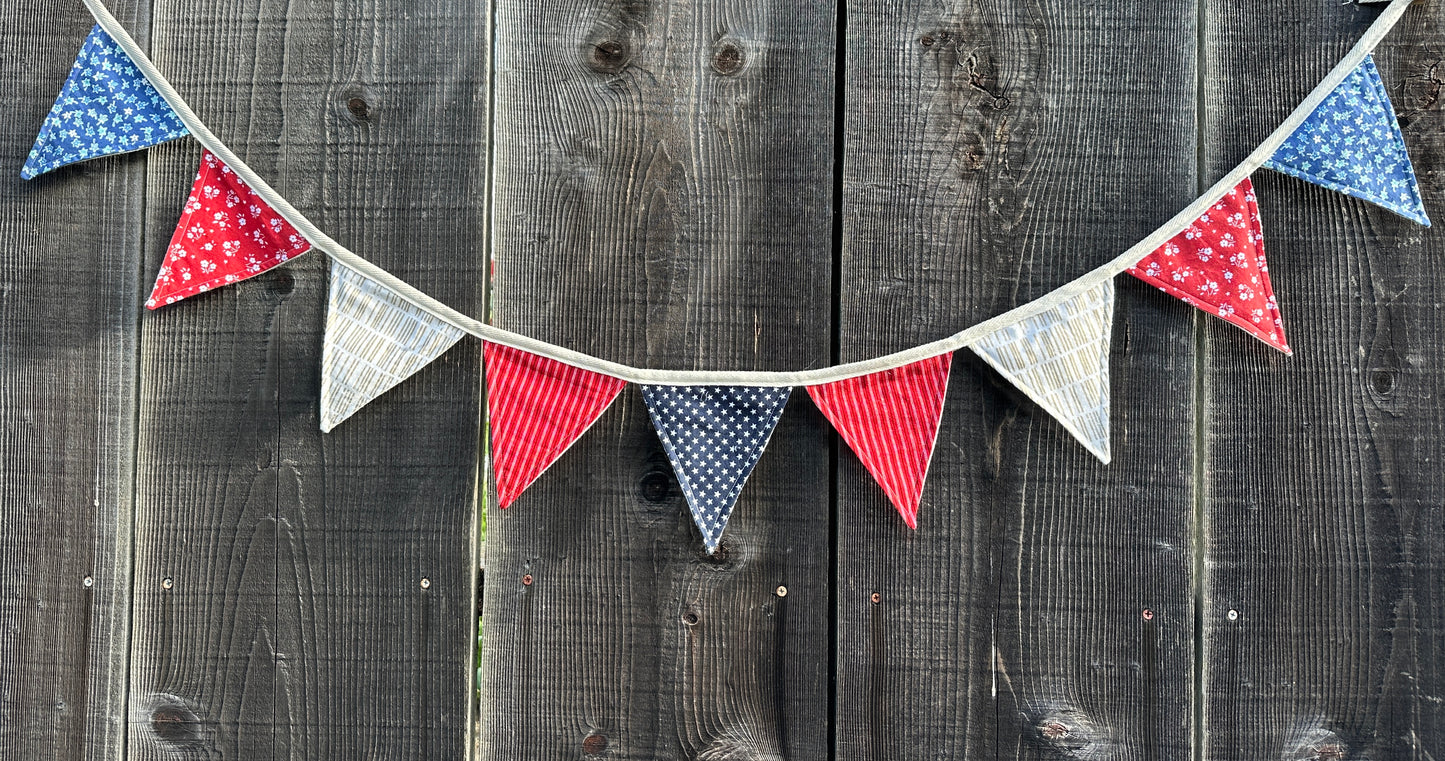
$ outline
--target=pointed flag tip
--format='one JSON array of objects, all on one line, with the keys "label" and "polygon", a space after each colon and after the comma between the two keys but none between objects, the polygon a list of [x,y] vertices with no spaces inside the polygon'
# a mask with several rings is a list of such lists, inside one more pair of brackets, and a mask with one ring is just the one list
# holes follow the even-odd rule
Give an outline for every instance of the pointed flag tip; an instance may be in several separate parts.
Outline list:
[{"label": "pointed flag tip", "polygon": [[1089,452],[1102,459],[1108,457],[1111,412],[1109,371],[1115,292],[1113,279],[1109,279],[1048,311],[1030,317],[1002,329],[969,346],[973,351],[1053,418]]},{"label": "pointed flag tip", "polygon": [[1264,165],[1269,168],[1342,194],[1364,200],[1429,228],[1430,224],[1407,146],[1387,90],[1371,55],[1366,57],[1299,126]]},{"label": "pointed flag tip", "polygon": [[732,386],[677,386],[643,385],[641,389],[647,410],[674,471],[705,544],[714,549],[718,545],[741,492],[762,455],[787,404],[792,389]]},{"label": "pointed flag tip", "polygon": [[953,354],[949,352],[902,367],[808,388],[809,395],[878,484],[905,522],[914,529],[929,466],[938,436]]},{"label": "pointed flag tip", "polygon": [[22,172],[22,178],[27,180],[60,167],[91,159],[137,151],[190,135],[181,119],[137,68],[129,57],[97,24],[86,39],[54,106],[44,121]]},{"label": "pointed flag tip", "polygon": [[627,384],[623,381],[504,345],[484,341],[483,352],[487,385],[487,405],[493,474],[502,509],[508,507],[575,444],[609,408]]}]

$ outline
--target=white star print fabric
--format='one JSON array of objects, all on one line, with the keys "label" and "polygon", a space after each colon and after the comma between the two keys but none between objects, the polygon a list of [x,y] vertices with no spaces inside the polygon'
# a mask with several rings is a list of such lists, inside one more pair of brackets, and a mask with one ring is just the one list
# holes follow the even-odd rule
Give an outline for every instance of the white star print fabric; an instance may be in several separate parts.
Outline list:
[{"label": "white star print fabric", "polygon": [[791,390],[782,388],[643,386],[641,388],[650,416],[673,467],[710,554],[715,552],[737,499],[747,479],[760,458],[783,411]]}]

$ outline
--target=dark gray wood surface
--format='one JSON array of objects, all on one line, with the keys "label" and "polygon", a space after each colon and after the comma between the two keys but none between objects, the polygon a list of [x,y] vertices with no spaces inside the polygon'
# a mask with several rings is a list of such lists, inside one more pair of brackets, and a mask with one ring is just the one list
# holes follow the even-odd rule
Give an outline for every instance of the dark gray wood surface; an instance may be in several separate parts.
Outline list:
[{"label": "dark gray wood surface", "polygon": [[[0,83],[6,127],[0,130],[0,354],[0,616],[0,759],[113,759],[122,748],[128,645],[130,550],[139,297],[146,157],[106,159],[27,183],[18,178],[39,126],[52,106],[91,22],[69,2],[21,0],[0,13]],[[114,9],[128,23],[145,20],[144,3],[124,2]]]},{"label": "dark gray wood surface", "polygon": [[[1207,332],[1202,430],[1205,434],[1208,564],[1203,608],[1206,757],[1212,759],[1432,759],[1445,755],[1442,654],[1445,643],[1445,510],[1442,506],[1442,362],[1442,237],[1384,211],[1281,175],[1263,172],[1257,177],[1272,277],[1296,357],[1287,360],[1224,329]],[[1211,3],[1204,45],[1209,66],[1204,154],[1213,177],[1247,154],[1356,40],[1378,12],[1315,0],[1296,3],[1273,24],[1254,24],[1251,3]],[[1441,101],[1444,3],[1422,0],[1377,54],[1384,82],[1398,111],[1433,217],[1445,219],[1445,115]]]},{"label": "dark gray wood surface", "polygon": [[[66,170],[34,183],[0,180],[0,758],[428,759],[481,758],[744,759],[1445,759],[1445,508],[1441,508],[1441,239],[1365,205],[1268,172],[1258,178],[1274,279],[1297,358],[1285,360],[1234,328],[1121,276],[1113,351],[1114,465],[1101,467],[1051,419],[965,351],[956,356],[944,427],[914,534],[799,390],[734,515],[718,557],[708,558],[634,387],[508,512],[485,506],[480,348],[469,340],[326,437],[315,430],[327,264],[320,255],[152,315],[141,308],[200,154],[186,142]],[[1379,11],[1331,1],[1125,0],[571,0],[129,3],[114,5],[212,128],[335,238],[463,311],[481,316],[493,248],[497,324],[611,359],[665,368],[794,369],[862,358],[943,336],[1067,282],[1145,235],[1246,154],[1342,55]],[[91,20],[75,1],[21,0],[0,13],[6,119],[0,129],[0,170],[13,179]],[[1445,7],[1421,0],[1378,56],[1435,216],[1445,220]],[[479,510],[490,511],[482,684],[472,684]]]},{"label": "dark gray wood surface", "polygon": [[[496,320],[499,325],[609,358],[655,367],[777,369],[828,365],[832,266],[831,202],[835,29],[833,0],[622,2],[587,0],[505,0],[497,3],[495,173]],[[481,739],[483,758],[573,759],[590,750],[614,759],[823,759],[829,757],[829,452],[822,418],[798,391],[737,506],[717,557],[708,557],[635,388],[629,388],[587,437],[508,511],[489,513]]]},{"label": "dark gray wood surface", "polygon": [[[133,758],[459,758],[468,749],[475,590],[475,470],[479,457],[479,350],[464,344],[327,437],[317,430],[318,365],[327,291],[326,259],[314,254],[246,282],[144,317],[141,345],[129,751]],[[241,0],[194,6],[156,5],[153,54],[219,136],[332,236],[445,301],[477,313],[484,276],[488,21],[485,16],[457,18],[453,4],[402,0],[331,9]],[[190,184],[200,149],[187,141],[153,152],[149,175],[145,272],[154,273]]]},{"label": "dark gray wood surface", "polygon": [[[1113,354],[1114,464],[1103,467],[1051,419],[968,352],[957,353],[943,425],[915,533],[908,530],[856,459],[845,450],[839,457],[837,758],[877,761],[905,758],[1184,758],[1189,755],[1193,620],[1190,560],[1193,371],[1190,311],[1121,278]],[[861,359],[946,336],[1072,280],[1145,236],[1194,197],[1194,3],[1166,1],[1142,17],[1138,3],[943,2],[876,0],[849,4],[841,325],[843,360]]]}]

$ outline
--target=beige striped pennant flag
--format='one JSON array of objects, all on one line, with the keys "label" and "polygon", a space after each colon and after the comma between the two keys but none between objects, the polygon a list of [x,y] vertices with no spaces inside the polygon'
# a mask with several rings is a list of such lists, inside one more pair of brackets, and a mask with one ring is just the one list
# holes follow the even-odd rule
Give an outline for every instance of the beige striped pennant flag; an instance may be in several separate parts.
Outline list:
[{"label": "beige striped pennant flag", "polygon": [[324,339],[321,395],[321,429],[327,433],[374,399],[420,370],[458,342],[464,334],[462,330],[418,308],[383,286],[338,262],[332,261],[328,317]]},{"label": "beige striped pennant flag", "polygon": [[1104,463],[1110,462],[1110,414],[1109,357],[1114,306],[1114,282],[1110,279],[1053,309],[1025,319],[975,343],[969,347],[1060,422],[1076,438]]}]

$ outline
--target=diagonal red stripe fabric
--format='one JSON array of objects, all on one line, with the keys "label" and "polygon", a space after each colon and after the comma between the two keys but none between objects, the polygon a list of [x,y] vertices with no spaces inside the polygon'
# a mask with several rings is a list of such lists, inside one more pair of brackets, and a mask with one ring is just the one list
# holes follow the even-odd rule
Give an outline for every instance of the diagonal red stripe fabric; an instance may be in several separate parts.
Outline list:
[{"label": "diagonal red stripe fabric", "polygon": [[585,370],[505,346],[484,342],[489,418],[493,464],[501,509],[507,508],[546,470],[564,454],[599,418],[626,385],[625,381]]},{"label": "diagonal red stripe fabric", "polygon": [[1216,315],[1240,327],[1269,345],[1287,354],[1293,354],[1284,335],[1281,317],[1269,278],[1260,214],[1251,180],[1246,178],[1186,230],[1127,271],[1194,307]]},{"label": "diagonal red stripe fabric", "polygon": [[200,293],[247,279],[310,250],[312,244],[282,218],[226,165],[206,150],[192,191],[169,246],[154,289],[146,304],[149,309],[154,309]]},{"label": "diagonal red stripe fabric", "polygon": [[840,382],[807,388],[809,395],[878,482],[910,528],[917,529],[917,515],[927,471],[935,445],[944,405],[952,357],[950,353],[903,367]]}]

